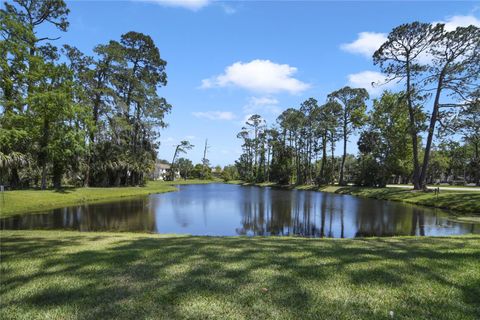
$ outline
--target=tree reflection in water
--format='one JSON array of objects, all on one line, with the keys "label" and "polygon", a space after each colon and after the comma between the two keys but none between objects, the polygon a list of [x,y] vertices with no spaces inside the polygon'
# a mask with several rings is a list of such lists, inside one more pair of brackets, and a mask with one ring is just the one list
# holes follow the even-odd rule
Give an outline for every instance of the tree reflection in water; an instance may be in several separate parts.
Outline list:
[{"label": "tree reflection in water", "polygon": [[290,190],[221,184],[180,186],[180,191],[171,193],[118,201],[109,203],[100,203],[57,209],[41,214],[32,214],[0,219],[1,229],[70,229],[84,231],[124,231],[170,233],[186,233],[196,235],[224,236],[229,235],[287,236],[292,235],[310,237],[328,237],[345,238],[373,236],[414,235],[445,235],[469,233],[480,233],[480,226],[476,224],[455,222],[449,219],[448,214],[439,210],[393,202],[311,191]]}]

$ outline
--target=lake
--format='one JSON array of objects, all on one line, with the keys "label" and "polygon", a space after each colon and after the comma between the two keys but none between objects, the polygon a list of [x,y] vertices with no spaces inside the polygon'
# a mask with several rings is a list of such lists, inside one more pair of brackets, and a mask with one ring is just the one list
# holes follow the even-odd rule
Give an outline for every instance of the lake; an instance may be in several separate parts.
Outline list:
[{"label": "lake", "polygon": [[395,202],[313,191],[292,190],[223,184],[209,184],[205,185],[180,185],[178,192],[165,193],[104,203],[87,204],[50,210],[46,212],[15,216],[0,220],[1,229],[62,229],[86,231],[122,231],[219,236],[247,235],[252,236],[291,236],[349,238],[371,236],[417,235],[434,236],[456,235],[468,233],[480,233],[480,224],[464,223],[452,221],[447,212],[441,210]]}]

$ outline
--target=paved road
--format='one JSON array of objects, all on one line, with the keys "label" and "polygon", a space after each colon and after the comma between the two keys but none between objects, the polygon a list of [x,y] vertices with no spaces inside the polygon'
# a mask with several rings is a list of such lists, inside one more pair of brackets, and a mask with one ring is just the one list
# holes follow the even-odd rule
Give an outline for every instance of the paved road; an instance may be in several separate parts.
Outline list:
[{"label": "paved road", "polygon": [[[441,190],[449,191],[447,190],[454,191],[475,191],[480,192],[480,187],[446,187],[438,186],[438,187]],[[387,187],[405,188],[409,188],[412,189],[413,187],[414,186],[400,185],[387,185]],[[436,189],[437,187],[437,186],[429,186],[428,189]]]}]

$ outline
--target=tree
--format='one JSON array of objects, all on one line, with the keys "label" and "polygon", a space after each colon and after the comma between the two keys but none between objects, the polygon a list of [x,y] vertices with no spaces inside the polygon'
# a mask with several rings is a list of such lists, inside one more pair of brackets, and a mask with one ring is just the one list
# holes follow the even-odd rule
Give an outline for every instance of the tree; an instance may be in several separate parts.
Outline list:
[{"label": "tree", "polygon": [[205,142],[204,151],[202,159],[202,163],[203,167],[202,172],[202,178],[206,178],[206,177],[208,174],[210,167],[210,162],[208,158],[207,157],[207,152],[209,148],[208,143],[208,139],[206,139]]},{"label": "tree", "polygon": [[222,179],[226,182],[238,179],[239,178],[238,173],[236,166],[230,165],[224,167],[221,175]]},{"label": "tree", "polygon": [[436,124],[439,119],[440,108],[452,106],[450,103],[442,104],[441,98],[444,91],[450,97],[457,97],[462,100],[469,96],[474,90],[478,90],[480,77],[480,28],[473,26],[465,27],[467,28],[457,27],[454,31],[446,32],[443,25],[438,25],[435,27],[439,35],[435,37],[430,48],[429,53],[432,57],[432,63],[427,70],[430,76],[425,79],[426,85],[430,84],[434,84],[434,98],[423,161],[419,181],[421,188],[426,188],[426,177],[432,143]]},{"label": "tree", "polygon": [[207,180],[212,178],[212,171],[210,167],[204,168],[203,164],[201,163],[199,163],[195,165],[193,170],[192,173],[192,177],[196,179],[202,179]]},{"label": "tree", "polygon": [[61,185],[61,180],[65,166],[74,157],[83,153],[83,142],[81,128],[69,124],[82,122],[85,115],[81,106],[75,105],[72,101],[72,75],[65,64],[56,66],[52,61],[37,66],[37,70],[41,70],[40,77],[32,81],[34,87],[28,99],[29,108],[27,113],[31,127],[30,131],[38,146],[38,163],[41,170],[41,188],[45,189],[47,185],[47,165],[52,162],[53,178],[54,186],[58,189]]},{"label": "tree", "polygon": [[294,182],[299,184],[300,176],[300,150],[301,146],[300,141],[300,132],[304,122],[304,115],[299,110],[292,108],[287,108],[277,119],[277,123],[279,124],[282,134],[283,143],[286,150],[282,151],[282,156],[286,156],[288,155],[291,157],[288,162],[286,158],[281,165],[283,174],[284,174],[289,170],[290,181],[288,183]]},{"label": "tree", "polygon": [[71,47],[64,48],[71,63],[78,72],[78,80],[84,90],[83,103],[91,108],[91,117],[89,123],[88,155],[86,161],[84,185],[117,185],[122,184],[133,185],[144,184],[146,173],[153,168],[156,156],[158,129],[165,127],[164,116],[171,108],[164,98],[158,97],[157,88],[166,85],[165,61],[161,59],[159,51],[149,36],[135,32],[129,32],[121,36],[121,41],[111,41],[105,45],[98,45],[94,50],[96,57],[84,57],[75,49]]},{"label": "tree", "polygon": [[414,189],[418,190],[421,189],[420,180],[419,147],[418,148],[419,134],[423,125],[423,119],[418,115],[422,113],[422,108],[418,103],[423,97],[419,94],[422,87],[420,76],[427,68],[423,60],[432,42],[437,36],[438,31],[429,24],[425,23],[414,22],[409,24],[404,24],[393,29],[389,34],[387,40],[373,55],[374,64],[380,66],[381,71],[387,75],[387,81],[405,81],[405,99],[407,103],[409,113],[410,131],[412,146],[413,163],[414,167],[413,178]]},{"label": "tree", "polygon": [[169,111],[171,107],[164,98],[158,97],[157,88],[166,85],[165,61],[161,59],[159,51],[150,36],[131,31],[121,36],[120,45],[121,62],[116,66],[112,81],[115,92],[115,97],[118,101],[115,105],[117,111],[111,119],[111,124],[118,141],[126,141],[118,147],[128,149],[123,153],[127,166],[118,171],[117,175],[121,176],[131,184],[143,183],[145,167],[150,168],[154,166],[156,145],[154,141],[157,136],[155,129],[165,127],[163,120],[164,114]]},{"label": "tree", "polygon": [[304,116],[304,122],[302,125],[301,136],[301,140],[300,142],[303,148],[303,160],[301,173],[299,181],[296,183],[305,183],[303,182],[311,183],[312,179],[312,173],[313,169],[312,162],[317,150],[317,143],[316,134],[315,130],[318,126],[316,115],[319,108],[317,100],[313,98],[309,98],[300,105],[300,111]]},{"label": "tree", "polygon": [[258,167],[259,162],[261,162],[259,149],[263,146],[263,139],[264,137],[263,132],[266,128],[265,121],[260,115],[254,113],[246,122],[247,128],[250,128],[250,131],[253,131],[253,136],[252,140],[253,148],[253,170],[252,174],[255,179],[255,181],[260,182],[258,176],[261,172]]},{"label": "tree", "polygon": [[242,148],[244,152],[236,163],[240,176],[247,181],[251,181],[261,182],[265,179],[264,174],[265,170],[264,166],[266,161],[265,156],[266,132],[266,122],[260,115],[254,114],[246,121],[246,125],[237,135],[238,138],[243,140]]},{"label": "tree", "polygon": [[27,112],[28,112],[34,89],[34,81],[40,79],[45,69],[39,71],[36,67],[44,67],[46,62],[56,60],[57,55],[54,47],[48,43],[41,47],[40,43],[46,40],[55,40],[46,36],[38,37],[39,27],[46,24],[51,24],[62,31],[66,31],[68,24],[67,20],[68,10],[63,0],[17,0],[11,3],[6,2],[0,12],[0,31],[3,39],[0,44],[0,63],[2,72],[1,83],[2,99],[1,103],[4,108],[1,115],[2,133],[6,135],[6,139],[1,139],[0,152],[12,159],[22,159],[26,161],[9,161],[10,168],[9,173],[11,186],[16,187],[20,182],[18,173],[23,165],[33,158],[32,142],[30,138],[32,134],[26,130],[29,126]]},{"label": "tree", "polygon": [[480,186],[480,89],[472,94],[472,101],[461,109],[453,127],[453,131],[462,133],[464,143],[471,146],[471,158],[469,163],[468,170],[475,183]]},{"label": "tree", "polygon": [[172,107],[158,94],[158,89],[166,84],[165,62],[152,39],[147,35],[132,31],[123,34],[119,41],[112,41],[94,48],[93,56],[87,56],[71,45],[65,45],[60,51],[53,44],[54,37],[43,32],[67,31],[69,10],[63,0],[17,0],[5,3],[0,10],[0,134],[0,179],[14,188],[21,185],[28,186],[40,182],[42,188],[46,188],[51,178],[54,186],[59,187],[65,178],[76,185],[116,186],[121,185],[142,185],[155,164],[159,129],[165,127],[164,116]]},{"label": "tree", "polygon": [[177,167],[179,171],[180,177],[186,180],[186,179],[190,178],[190,174],[191,175],[194,168],[192,161],[188,159],[184,158],[179,158],[177,162]]},{"label": "tree", "polygon": [[342,114],[340,120],[340,125],[343,138],[343,153],[340,170],[339,185],[345,185],[344,176],[344,169],[347,152],[347,144],[349,136],[357,129],[361,127],[365,122],[366,118],[365,116],[366,106],[365,102],[369,97],[369,96],[366,90],[362,88],[351,88],[347,86],[337,91],[332,92],[328,96],[329,100],[339,102],[342,108]]},{"label": "tree", "polygon": [[173,181],[175,180],[175,174],[177,167],[177,159],[178,155],[182,153],[186,153],[186,152],[194,147],[189,141],[183,140],[176,146],[171,164],[170,171],[168,175],[168,180]]},{"label": "tree", "polygon": [[321,138],[321,150],[322,156],[321,160],[320,171],[317,177],[317,184],[327,184],[331,182],[331,175],[327,173],[327,147],[328,143],[332,143],[332,148],[336,141],[331,139],[332,135],[330,133],[334,136],[337,131],[339,123],[338,119],[339,119],[342,113],[342,108],[340,104],[334,101],[331,101],[319,107],[313,115],[316,122],[316,128],[315,135]]},{"label": "tree", "polygon": [[33,160],[30,151],[31,142],[30,135],[27,129],[28,120],[24,111],[25,101],[27,97],[26,92],[26,87],[28,78],[29,48],[27,44],[34,38],[33,32],[22,23],[14,13],[4,10],[0,10],[0,34],[2,38],[0,42],[0,138],[1,175],[0,178],[2,184],[8,184],[15,189],[20,183],[19,172],[25,165]]},{"label": "tree", "polygon": [[391,93],[386,90],[379,99],[375,99],[373,103],[373,108],[369,116],[369,130],[375,132],[379,135],[381,142],[376,145],[377,154],[382,155],[382,163],[385,168],[386,180],[392,176],[398,177],[398,180],[405,181],[409,178],[413,169],[411,165],[412,161],[411,143],[410,139],[409,128],[408,107],[402,93]]}]

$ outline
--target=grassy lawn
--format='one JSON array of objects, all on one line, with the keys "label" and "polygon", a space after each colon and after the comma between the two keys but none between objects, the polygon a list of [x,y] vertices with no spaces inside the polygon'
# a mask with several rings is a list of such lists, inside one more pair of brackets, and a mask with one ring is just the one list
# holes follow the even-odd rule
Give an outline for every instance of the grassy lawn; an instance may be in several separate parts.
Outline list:
[{"label": "grassy lawn", "polygon": [[0,319],[159,319],[189,318],[194,319],[431,319],[480,319],[480,236],[433,238],[408,237],[343,240],[288,238],[251,238],[233,237],[227,238],[153,235],[120,233],[84,233],[64,231],[2,231],[1,262]]},{"label": "grassy lawn", "polygon": [[[438,188],[436,187],[445,188],[469,188],[474,190],[480,188],[479,186],[473,186],[457,185],[453,185],[443,184],[441,185],[428,185],[429,188]],[[390,186],[399,186],[413,188],[413,185],[407,184],[396,184]]]},{"label": "grassy lawn", "polygon": [[107,201],[112,199],[145,195],[157,193],[169,192],[177,190],[173,185],[182,184],[193,184],[210,183],[213,181],[205,180],[179,180],[174,182],[156,181],[149,181],[146,186],[142,187],[89,188],[67,188],[60,190],[22,190],[8,191],[0,195],[0,217],[10,216],[15,214],[46,210],[66,206],[89,202],[100,201]]},{"label": "grassy lawn", "polygon": [[[262,187],[278,187],[291,189],[308,190],[346,194],[363,197],[379,199],[385,200],[400,201],[408,203],[451,210],[455,213],[465,215],[471,214],[476,215],[480,215],[480,192],[476,191],[458,191],[442,190],[438,196],[433,192],[421,192],[413,191],[403,188],[396,188],[392,187],[384,188],[372,188],[349,186],[344,187],[336,186],[323,186],[319,187],[314,185],[295,185],[283,186],[272,183],[261,183],[257,184],[249,183],[244,183],[241,181],[232,181],[228,183],[247,185],[254,185]],[[478,220],[478,216],[471,216],[468,221]]]},{"label": "grassy lawn", "polygon": [[416,192],[399,188],[371,188],[349,187],[330,187],[330,190],[324,190],[327,191],[343,194],[347,194],[364,197],[397,201],[401,201],[409,203],[451,210],[455,212],[466,214],[480,214],[480,192],[472,191],[446,191],[442,190],[437,196],[434,192]]}]

